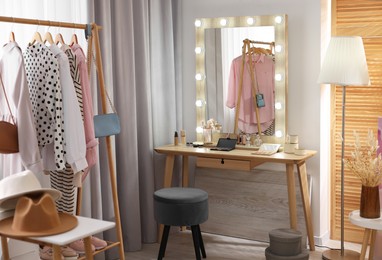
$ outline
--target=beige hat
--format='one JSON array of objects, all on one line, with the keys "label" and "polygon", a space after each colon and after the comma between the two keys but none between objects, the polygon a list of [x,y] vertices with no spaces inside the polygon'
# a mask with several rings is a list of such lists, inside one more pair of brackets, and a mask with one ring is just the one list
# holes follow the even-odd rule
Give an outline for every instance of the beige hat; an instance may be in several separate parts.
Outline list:
[{"label": "beige hat", "polygon": [[3,235],[12,237],[27,236],[31,237],[36,236],[47,236],[62,233],[70,230],[76,227],[78,223],[77,217],[66,213],[58,212],[54,201],[51,195],[47,193],[43,193],[43,194],[23,196],[18,199],[15,211],[14,216],[5,219],[0,221],[0,234]]},{"label": "beige hat", "polygon": [[40,194],[45,192],[50,194],[55,201],[61,197],[61,192],[55,189],[49,188],[42,188],[41,184],[35,175],[31,171],[27,170],[9,176],[0,180],[0,211],[14,209],[16,205],[18,198],[21,196],[29,194]]}]

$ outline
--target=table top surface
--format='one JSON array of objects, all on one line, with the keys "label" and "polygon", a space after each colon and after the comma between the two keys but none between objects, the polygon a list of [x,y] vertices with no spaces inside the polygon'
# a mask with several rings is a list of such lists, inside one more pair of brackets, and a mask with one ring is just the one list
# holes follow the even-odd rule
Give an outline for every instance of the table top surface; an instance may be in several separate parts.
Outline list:
[{"label": "table top surface", "polygon": [[350,222],[354,224],[355,225],[365,228],[376,230],[382,230],[382,218],[377,218],[373,219],[369,218],[364,218],[360,216],[360,214],[359,210],[355,210],[355,211],[350,212],[349,216]]},{"label": "table top surface", "polygon": [[[56,245],[63,246],[75,241],[89,236],[94,235],[106,230],[113,228],[116,224],[114,222],[106,221],[95,219],[78,216],[75,217],[78,219],[78,225],[73,229],[63,233],[50,236],[34,237],[27,237],[28,239],[40,242],[48,243]],[[17,237],[13,237],[16,239],[21,238]]]},{"label": "table top surface", "polygon": [[194,156],[212,158],[221,158],[241,160],[253,160],[270,162],[287,163],[295,163],[306,160],[315,155],[318,152],[311,150],[306,150],[305,155],[298,155],[281,152],[278,152],[272,155],[264,155],[254,154],[254,150],[244,149],[236,149],[229,151],[219,151],[211,150],[210,147],[195,147],[187,145],[176,145],[170,144],[165,146],[156,147],[154,150],[159,153],[165,154]]}]

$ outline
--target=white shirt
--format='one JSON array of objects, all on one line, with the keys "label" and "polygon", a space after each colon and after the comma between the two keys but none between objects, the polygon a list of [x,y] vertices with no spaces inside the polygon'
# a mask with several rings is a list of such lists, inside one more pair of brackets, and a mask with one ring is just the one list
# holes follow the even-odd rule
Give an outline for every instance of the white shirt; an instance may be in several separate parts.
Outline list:
[{"label": "white shirt", "polygon": [[66,154],[65,153],[66,162],[70,164],[74,173],[78,172],[88,167],[86,159],[86,145],[83,121],[73,82],[71,75],[68,57],[58,46],[53,44],[49,47],[58,61],[59,67],[59,75],[61,86],[63,101],[64,127],[65,150]]},{"label": "white shirt", "polygon": [[[38,145],[37,136],[29,93],[24,63],[21,50],[16,42],[11,42],[2,47],[2,56],[0,62],[0,72],[6,91],[10,107],[18,128],[19,153],[1,155],[3,176],[4,177],[20,172],[26,169],[30,170],[36,175],[43,172],[43,164]],[[7,119],[10,123],[10,114],[5,99],[2,94],[0,97],[0,116],[1,120]],[[1,93],[3,92],[1,88]]]}]

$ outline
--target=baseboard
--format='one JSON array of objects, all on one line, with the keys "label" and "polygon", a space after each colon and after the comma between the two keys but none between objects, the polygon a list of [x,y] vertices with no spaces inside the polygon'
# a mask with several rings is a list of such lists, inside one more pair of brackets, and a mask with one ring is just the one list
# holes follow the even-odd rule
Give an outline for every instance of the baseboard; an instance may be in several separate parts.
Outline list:
[{"label": "baseboard", "polygon": [[315,245],[319,246],[323,246],[327,244],[329,240],[329,233],[328,231],[326,232],[321,236],[314,236]]}]

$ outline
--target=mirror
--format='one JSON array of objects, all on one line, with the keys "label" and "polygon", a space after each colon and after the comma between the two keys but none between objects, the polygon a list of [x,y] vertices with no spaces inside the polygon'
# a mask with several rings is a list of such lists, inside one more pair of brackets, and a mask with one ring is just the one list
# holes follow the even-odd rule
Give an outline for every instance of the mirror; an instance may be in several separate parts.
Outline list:
[{"label": "mirror", "polygon": [[[242,55],[243,39],[249,39],[258,43],[250,46],[262,48],[272,48],[274,55],[274,101],[270,104],[264,104],[274,108],[274,125],[272,133],[266,133],[261,136],[263,142],[284,143],[287,128],[286,111],[287,81],[288,77],[287,70],[287,15],[269,15],[267,16],[227,17],[215,18],[201,18],[195,20],[196,36],[196,45],[195,49],[196,61],[196,73],[195,77],[196,85],[197,134],[199,140],[203,140],[203,125],[212,118],[222,126],[222,133],[234,133],[235,129],[235,108],[229,108],[226,106],[228,82],[232,62],[234,58]],[[267,43],[274,43],[274,46],[268,45]]]}]

